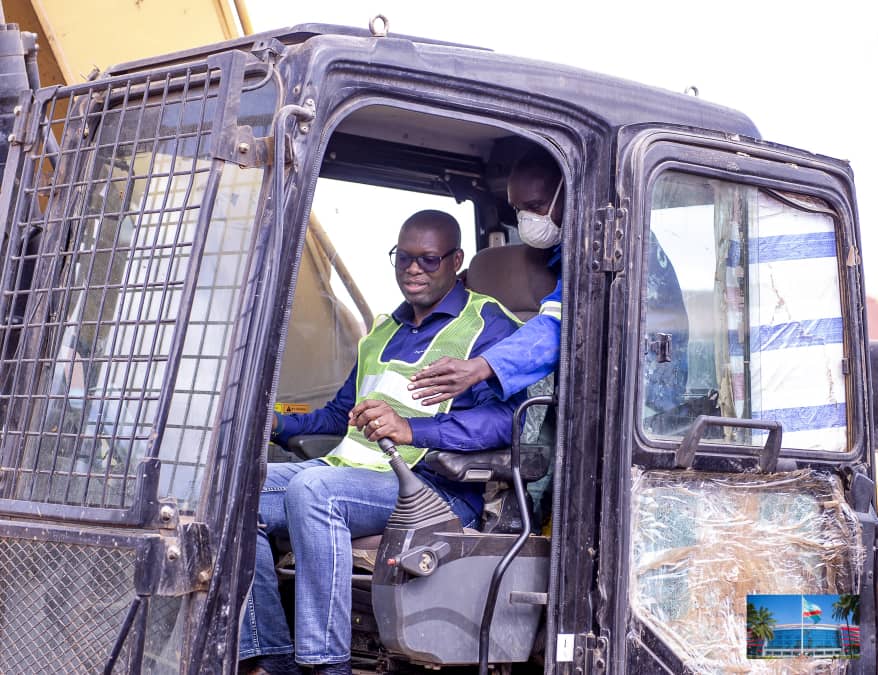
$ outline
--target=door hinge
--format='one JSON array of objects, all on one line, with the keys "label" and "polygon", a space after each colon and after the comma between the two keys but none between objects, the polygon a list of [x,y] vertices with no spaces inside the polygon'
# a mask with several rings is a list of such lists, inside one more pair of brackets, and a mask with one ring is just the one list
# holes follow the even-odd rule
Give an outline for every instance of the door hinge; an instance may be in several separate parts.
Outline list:
[{"label": "door hinge", "polygon": [[606,635],[598,636],[590,632],[583,634],[577,634],[574,643],[573,665],[575,675],[599,675],[607,672],[609,641]]},{"label": "door hinge", "polygon": [[628,208],[622,206],[616,207],[610,204],[597,210],[592,229],[591,244],[591,271],[606,271],[613,272],[622,270],[624,251],[624,247],[627,229]]}]

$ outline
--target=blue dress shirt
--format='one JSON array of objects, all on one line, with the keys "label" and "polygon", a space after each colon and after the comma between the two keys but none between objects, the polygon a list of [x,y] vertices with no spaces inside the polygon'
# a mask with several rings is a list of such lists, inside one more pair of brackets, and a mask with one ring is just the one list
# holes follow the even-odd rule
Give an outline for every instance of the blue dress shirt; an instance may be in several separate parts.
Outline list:
[{"label": "blue dress shirt", "polygon": [[[488,384],[481,382],[454,398],[449,412],[421,418],[409,418],[414,446],[459,451],[475,451],[510,446],[513,411],[523,398],[523,394],[506,401],[499,400]],[[392,337],[382,353],[382,360],[396,359],[410,363],[417,361],[429,346],[436,334],[464,309],[469,295],[459,280],[432,312],[418,326],[414,326],[414,315],[410,305],[403,303],[390,316],[401,327]],[[278,415],[278,426],[271,438],[284,446],[292,436],[307,434],[331,434],[341,436],[347,432],[348,415],[356,400],[356,363],[344,385],[324,407],[307,414]],[[496,304],[488,303],[483,306],[481,314],[485,325],[474,344],[471,356],[478,356],[486,349],[516,332],[517,326]],[[413,470],[449,496],[457,496],[466,500],[476,513],[480,513],[483,484],[450,481],[434,473],[421,463]]]}]

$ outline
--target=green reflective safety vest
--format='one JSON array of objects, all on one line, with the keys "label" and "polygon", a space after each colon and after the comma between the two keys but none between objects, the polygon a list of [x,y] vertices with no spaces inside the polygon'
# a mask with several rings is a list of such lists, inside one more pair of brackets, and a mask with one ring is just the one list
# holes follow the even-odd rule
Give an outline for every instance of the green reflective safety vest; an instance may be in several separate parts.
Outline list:
[{"label": "green reflective safety vest", "polygon": [[[399,415],[404,418],[432,416],[450,411],[453,399],[426,407],[413,398],[407,387],[411,376],[425,366],[443,356],[466,360],[485,325],[480,312],[486,303],[494,303],[515,322],[521,324],[501,303],[489,296],[468,291],[468,301],[458,316],[449,321],[436,335],[419,360],[411,363],[394,359],[384,361],[380,358],[389,342],[401,327],[387,315],[377,317],[372,331],[359,341],[357,374],[356,378],[357,392],[356,404],[368,399],[385,401]],[[326,456],[322,458],[326,463],[337,466],[347,466],[384,471],[390,470],[388,459],[375,442],[369,442],[357,427],[349,426],[343,441]],[[399,444],[397,450],[407,464],[412,467],[426,454],[427,449]]]}]

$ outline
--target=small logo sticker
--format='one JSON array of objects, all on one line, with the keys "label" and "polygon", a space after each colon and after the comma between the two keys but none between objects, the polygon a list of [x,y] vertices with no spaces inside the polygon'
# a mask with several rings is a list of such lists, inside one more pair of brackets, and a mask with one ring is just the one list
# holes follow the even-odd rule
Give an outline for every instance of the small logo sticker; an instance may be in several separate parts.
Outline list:
[{"label": "small logo sticker", "polygon": [[572,662],[574,653],[574,634],[558,634],[557,638],[556,663],[568,662]]}]

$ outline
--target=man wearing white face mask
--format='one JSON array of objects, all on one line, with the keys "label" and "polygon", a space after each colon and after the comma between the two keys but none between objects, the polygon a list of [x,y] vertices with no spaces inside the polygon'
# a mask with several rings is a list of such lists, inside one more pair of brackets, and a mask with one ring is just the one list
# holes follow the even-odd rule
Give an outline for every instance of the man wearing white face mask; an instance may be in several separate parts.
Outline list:
[{"label": "man wearing white face mask", "polygon": [[413,375],[409,389],[416,390],[412,397],[421,399],[425,406],[446,400],[479,382],[487,380],[503,400],[552,373],[558,366],[560,351],[561,291],[561,226],[564,206],[564,185],[559,167],[550,154],[541,148],[535,148],[521,157],[512,169],[507,187],[508,201],[517,211],[519,235],[523,243],[536,248],[553,249],[548,264],[558,278],[555,289],[541,301],[540,312],[513,334],[473,359],[463,360],[444,357]]},{"label": "man wearing white face mask", "polygon": [[[535,248],[543,249],[555,247],[561,242],[561,228],[555,223],[551,214],[556,209],[558,198],[563,186],[563,180],[559,176],[558,184],[554,194],[545,214],[541,214],[526,208],[517,210],[517,218],[519,235],[523,243]],[[535,200],[529,201],[521,201],[526,196],[520,193],[526,193],[525,186],[534,187],[535,182],[521,183],[519,178],[514,181],[510,181],[510,190],[515,190],[516,197],[512,197],[512,192],[510,192],[510,204],[513,198],[517,198],[528,207],[533,208],[540,208],[542,204],[542,195],[537,195]]]},{"label": "man wearing white face mask", "polygon": [[[486,381],[503,401],[558,369],[560,353],[561,287],[561,224],[563,220],[565,191],[561,171],[554,158],[542,148],[534,148],[523,155],[512,168],[507,187],[508,202],[517,210],[519,238],[527,245],[542,249],[552,249],[548,264],[558,279],[555,289],[541,301],[540,312],[513,334],[471,360],[461,360],[444,357],[413,375],[409,390],[416,390],[412,395],[426,406],[446,400],[479,382]],[[648,384],[644,398],[645,406],[654,413],[672,410],[683,403],[688,379],[688,355],[689,323],[684,301],[675,270],[654,234],[650,231],[647,266],[646,297],[649,314],[657,323],[650,330],[673,334],[670,361],[660,362],[652,351],[644,356],[645,380]]]}]

